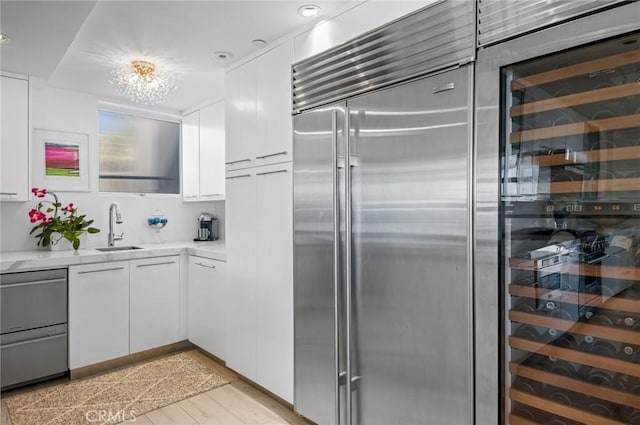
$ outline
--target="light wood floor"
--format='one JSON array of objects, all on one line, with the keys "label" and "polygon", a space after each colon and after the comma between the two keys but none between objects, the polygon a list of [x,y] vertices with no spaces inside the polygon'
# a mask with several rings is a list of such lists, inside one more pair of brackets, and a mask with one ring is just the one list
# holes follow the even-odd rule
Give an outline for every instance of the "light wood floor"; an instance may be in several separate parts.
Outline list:
[{"label": "light wood floor", "polygon": [[[199,352],[192,349],[189,353],[195,358],[211,367],[231,383],[229,384],[150,412],[145,415],[137,417],[135,422],[129,422],[138,425],[274,425],[278,424],[309,425],[310,423],[295,414],[292,410],[268,395],[242,380],[232,371]],[[1,402],[0,425],[12,425],[3,401]],[[55,385],[58,383],[51,383],[47,385]]]}]

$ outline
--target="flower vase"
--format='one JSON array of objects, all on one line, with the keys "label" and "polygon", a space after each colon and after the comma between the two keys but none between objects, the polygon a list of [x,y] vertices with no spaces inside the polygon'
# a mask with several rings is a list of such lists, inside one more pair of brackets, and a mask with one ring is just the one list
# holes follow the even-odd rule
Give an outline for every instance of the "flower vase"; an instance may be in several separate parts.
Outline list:
[{"label": "flower vase", "polygon": [[55,244],[51,243],[49,246],[50,251],[60,251],[73,250],[73,246],[72,246],[71,242],[64,238],[62,238],[56,243]]}]

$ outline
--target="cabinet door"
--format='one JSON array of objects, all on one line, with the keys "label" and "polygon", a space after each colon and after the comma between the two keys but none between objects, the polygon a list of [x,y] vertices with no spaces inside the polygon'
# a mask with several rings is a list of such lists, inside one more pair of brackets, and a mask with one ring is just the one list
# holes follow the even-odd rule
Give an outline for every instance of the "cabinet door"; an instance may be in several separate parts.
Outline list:
[{"label": "cabinet door", "polygon": [[69,267],[69,366],[73,369],[128,355],[129,351],[129,262],[124,261]]},{"label": "cabinet door", "polygon": [[221,359],[226,359],[226,338],[226,308],[229,296],[226,294],[227,286],[225,278],[225,262],[208,259],[190,255],[189,260],[189,341]]},{"label": "cabinet door", "polygon": [[182,193],[184,201],[192,201],[197,200],[200,192],[199,181],[199,172],[200,154],[199,150],[200,138],[200,112],[197,111],[184,117],[182,121]]},{"label": "cabinet door", "polygon": [[179,285],[180,269],[178,256],[172,256],[131,261],[130,282],[130,351],[133,353],[173,343],[179,341]]},{"label": "cabinet door", "polygon": [[266,388],[289,402],[293,402],[293,282],[292,247],[292,163],[256,168],[257,209],[261,223],[266,223],[259,229],[257,241],[259,255],[255,268],[259,273],[256,279],[257,319],[257,382]]},{"label": "cabinet door", "polygon": [[260,136],[256,144],[256,165],[278,162],[290,161],[292,157],[292,119],[291,112],[292,108],[291,93],[291,68],[293,57],[293,41],[291,40],[269,51],[257,59],[257,132]]},{"label": "cabinet door", "polygon": [[1,107],[0,154],[0,200],[21,201],[28,201],[29,197],[29,138],[28,81],[16,78],[2,76],[0,84]]},{"label": "cabinet door", "polygon": [[200,155],[199,159],[200,181],[200,200],[215,200],[224,199],[225,185],[225,111],[224,102],[218,102],[200,110]]},{"label": "cabinet door", "polygon": [[256,61],[251,61],[225,74],[225,85],[226,91],[225,100],[226,160],[227,170],[250,167],[254,165],[256,136]]},{"label": "cabinet door", "polygon": [[240,170],[229,174],[226,179],[226,237],[228,282],[229,294],[230,318],[227,322],[227,365],[252,380],[256,380],[256,319],[255,276],[260,272],[255,270],[257,217],[255,190],[255,175],[246,170]]}]

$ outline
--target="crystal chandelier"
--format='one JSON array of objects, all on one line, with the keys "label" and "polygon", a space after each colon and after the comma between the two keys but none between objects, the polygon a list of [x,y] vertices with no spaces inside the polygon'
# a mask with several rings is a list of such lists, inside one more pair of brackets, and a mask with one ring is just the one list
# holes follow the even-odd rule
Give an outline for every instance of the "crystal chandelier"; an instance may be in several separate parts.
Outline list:
[{"label": "crystal chandelier", "polygon": [[114,68],[110,73],[110,83],[115,85],[122,94],[126,95],[134,102],[146,105],[155,105],[161,102],[176,88],[175,77],[169,71],[159,68],[154,64],[150,62],[142,60],[135,60],[130,62],[122,64]]}]

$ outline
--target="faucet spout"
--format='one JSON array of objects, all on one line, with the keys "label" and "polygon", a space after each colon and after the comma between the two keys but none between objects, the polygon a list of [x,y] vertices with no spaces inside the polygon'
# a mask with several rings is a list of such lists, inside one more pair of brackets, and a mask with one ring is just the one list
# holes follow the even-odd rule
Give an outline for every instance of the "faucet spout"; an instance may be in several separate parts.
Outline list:
[{"label": "faucet spout", "polygon": [[108,242],[108,246],[110,247],[114,246],[115,240],[123,240],[123,234],[116,236],[113,231],[114,223],[114,212],[115,214],[115,221],[118,225],[122,223],[122,217],[118,207],[118,203],[112,202],[109,207],[109,223]]}]

